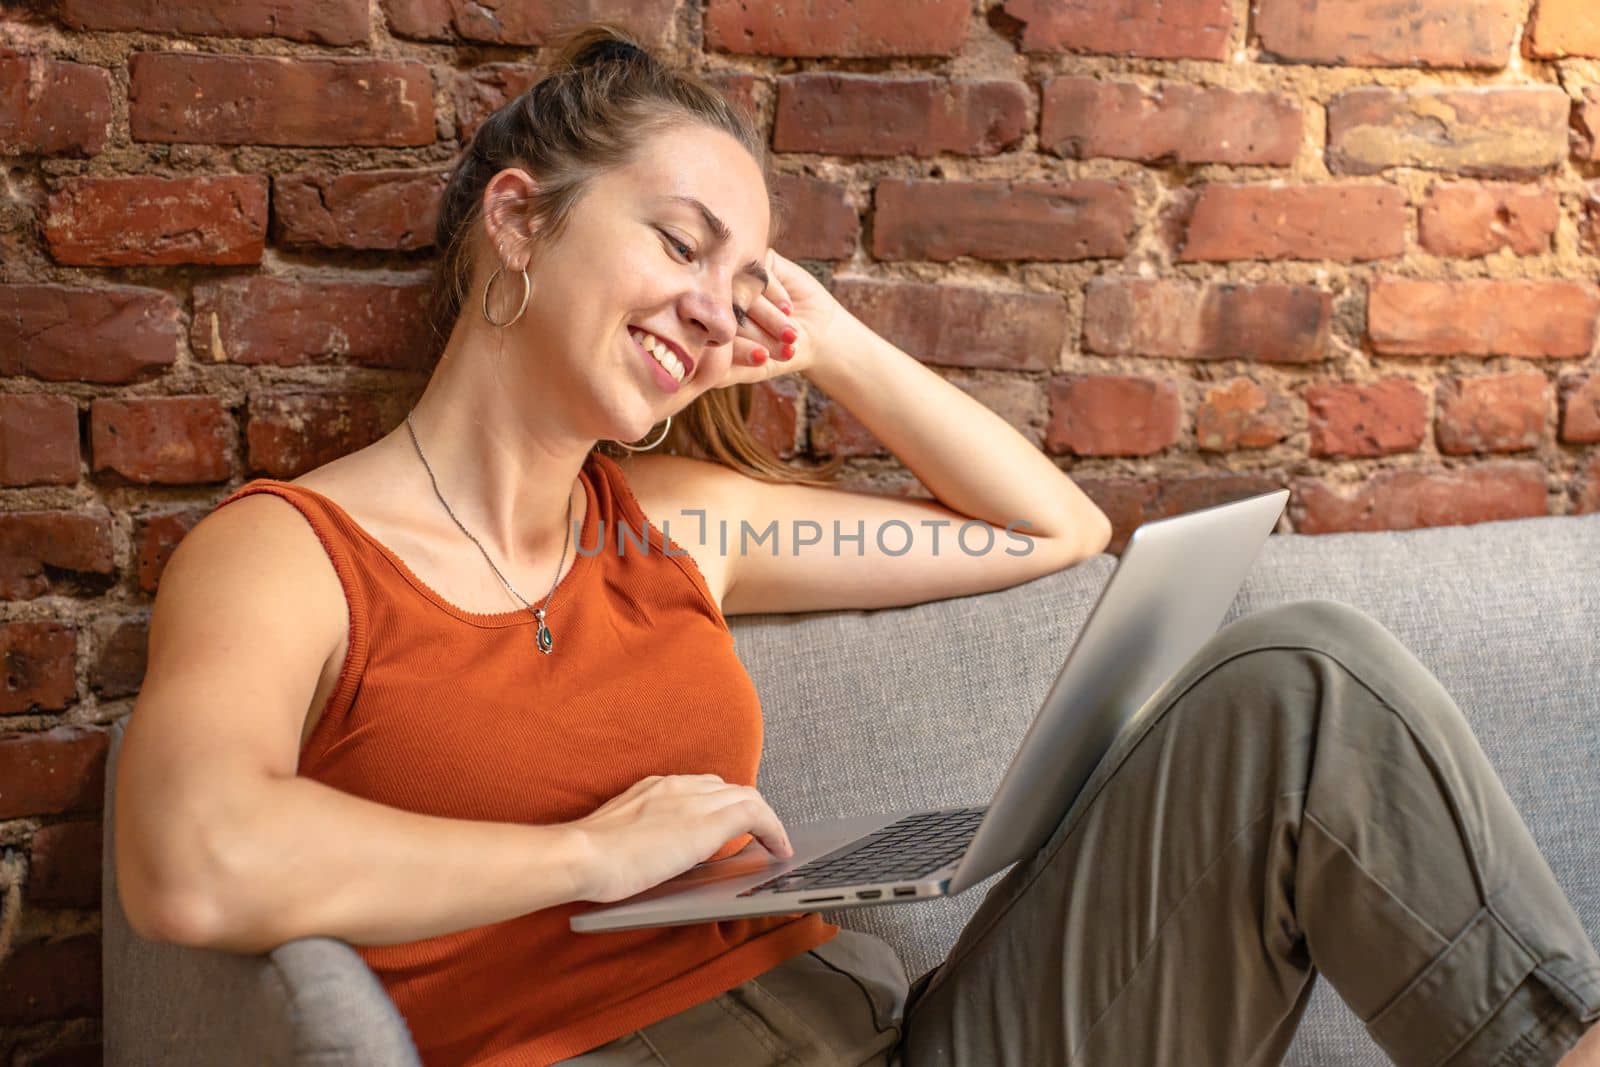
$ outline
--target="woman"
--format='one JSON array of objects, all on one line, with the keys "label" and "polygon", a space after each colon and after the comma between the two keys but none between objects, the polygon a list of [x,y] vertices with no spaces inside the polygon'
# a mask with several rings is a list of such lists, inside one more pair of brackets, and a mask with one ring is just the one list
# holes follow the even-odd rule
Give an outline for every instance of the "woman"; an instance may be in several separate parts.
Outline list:
[{"label": "woman", "polygon": [[[1104,548],[1109,524],[1074,484],[1006,423],[867,330],[804,271],[775,253],[762,137],[718,95],[602,26],[575,35],[547,77],[483,124],[449,182],[439,222],[444,356],[405,425],[375,444],[289,482],[255,480],[228,498],[184,539],[165,572],[152,623],[149,671],[125,739],[117,790],[118,871],[129,921],[151,938],[253,953],[313,933],[349,940],[386,985],[428,1064],[1059,1063],[1273,1063],[1282,1055],[1320,969],[1400,1064],[1556,1063],[1600,1011],[1600,962],[1450,698],[1420,663],[1369,617],[1327,601],[1288,605],[1228,625],[1183,669],[1167,703],[1120,743],[1046,846],[999,881],[945,964],[911,984],[889,945],[806,913],[587,936],[568,930],[572,912],[627,897],[751,840],[787,856],[783,827],[755,788],[761,710],[722,616],[908,604],[1006,587],[1071,565]],[[858,417],[936,494],[938,503],[843,493],[781,465],[745,433],[737,398],[747,384],[799,370]],[[892,556],[872,538],[797,550],[727,548],[717,530],[874,525],[976,521],[1028,532],[1031,551],[935,552],[930,538]]]}]

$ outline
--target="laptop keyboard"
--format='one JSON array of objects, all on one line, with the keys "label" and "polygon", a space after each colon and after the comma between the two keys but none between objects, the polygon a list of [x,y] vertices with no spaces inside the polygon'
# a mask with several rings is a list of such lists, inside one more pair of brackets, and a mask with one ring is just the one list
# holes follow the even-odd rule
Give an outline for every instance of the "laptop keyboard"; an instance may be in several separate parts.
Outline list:
[{"label": "laptop keyboard", "polygon": [[963,854],[981,823],[986,806],[954,810],[919,813],[908,816],[832,852],[736,894],[741,897],[757,895],[920,878],[953,862]]}]

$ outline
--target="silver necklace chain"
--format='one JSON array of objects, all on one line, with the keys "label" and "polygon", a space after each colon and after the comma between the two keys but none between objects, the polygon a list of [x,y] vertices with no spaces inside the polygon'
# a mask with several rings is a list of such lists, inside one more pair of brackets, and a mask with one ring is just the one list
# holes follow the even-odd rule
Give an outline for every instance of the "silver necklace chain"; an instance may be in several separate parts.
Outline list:
[{"label": "silver necklace chain", "polygon": [[546,654],[553,652],[553,638],[545,622],[545,613],[560,577],[561,569],[570,540],[571,528],[572,500],[569,492],[563,547],[556,571],[556,576],[542,606],[536,609],[515,589],[496,565],[483,545],[459,520],[440,491],[434,473],[424,455],[408,413],[406,417],[406,423],[416,451],[428,474],[436,496],[452,519],[461,530],[479,549],[488,564],[513,596],[535,615],[539,623],[536,637],[539,649]]}]

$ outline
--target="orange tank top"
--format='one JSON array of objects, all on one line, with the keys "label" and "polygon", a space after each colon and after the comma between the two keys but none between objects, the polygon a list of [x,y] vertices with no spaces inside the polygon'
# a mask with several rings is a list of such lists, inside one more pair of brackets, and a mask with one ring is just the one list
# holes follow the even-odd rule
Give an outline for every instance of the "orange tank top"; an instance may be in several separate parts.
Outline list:
[{"label": "orange tank top", "polygon": [[[301,511],[327,551],[349,604],[349,651],[336,685],[301,754],[297,773],[367,799],[410,811],[459,819],[545,824],[574,821],[650,774],[717,773],[730,783],[755,785],[762,740],[761,708],[754,685],[735,653],[731,634],[696,564],[646,519],[614,460],[592,452],[579,475],[589,504],[578,538],[578,558],[556,587],[546,610],[555,645],[548,656],[535,647],[536,621],[526,609],[487,614],[465,612],[442,598],[331,500],[310,489],[274,479],[251,480],[216,506],[259,491],[278,495]],[[599,933],[571,932],[569,916],[597,905],[577,902],[454,933],[396,945],[356,946],[406,1020],[424,1063],[541,1067],[582,1052],[695,1005],[833,937],[839,928],[812,913]],[[744,833],[718,850],[717,859],[732,854],[752,839]]]}]

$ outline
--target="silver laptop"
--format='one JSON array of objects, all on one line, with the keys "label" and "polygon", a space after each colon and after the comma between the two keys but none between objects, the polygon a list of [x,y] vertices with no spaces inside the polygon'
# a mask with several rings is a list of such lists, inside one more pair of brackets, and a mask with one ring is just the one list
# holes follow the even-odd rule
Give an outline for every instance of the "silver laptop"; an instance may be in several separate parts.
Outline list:
[{"label": "silver laptop", "polygon": [[883,905],[954,895],[1036,851],[1049,837],[1118,735],[1155,702],[1151,699],[1218,629],[1256,556],[1278,521],[1290,492],[1283,489],[1145,524],[1134,532],[990,801],[984,806],[905,811],[786,826],[795,855],[779,860],[753,839],[738,854],[695,867],[638,895],[571,916],[570,927],[581,932],[682,924],[737,917]]}]

